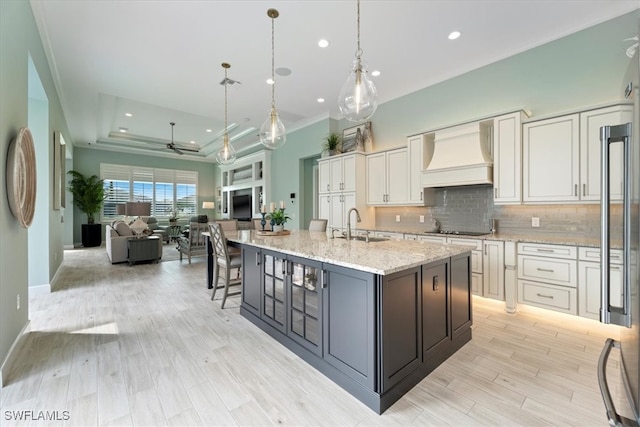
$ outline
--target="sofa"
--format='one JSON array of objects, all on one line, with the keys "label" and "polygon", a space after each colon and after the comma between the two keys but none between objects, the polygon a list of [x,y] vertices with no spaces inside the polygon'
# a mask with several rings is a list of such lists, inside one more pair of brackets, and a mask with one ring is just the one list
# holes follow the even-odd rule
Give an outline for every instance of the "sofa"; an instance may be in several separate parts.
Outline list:
[{"label": "sofa", "polygon": [[156,217],[152,216],[141,216],[140,218],[146,223],[149,230],[151,230],[154,235],[158,235],[164,243],[169,243],[170,239],[169,232],[168,234],[167,226],[161,226],[159,225]]},{"label": "sofa", "polygon": [[[117,220],[109,224],[106,225],[105,236],[106,250],[109,258],[112,264],[128,261],[128,251],[127,240],[129,239],[136,238],[134,233],[124,221]],[[159,252],[160,257],[162,257],[163,240],[158,238]]]}]

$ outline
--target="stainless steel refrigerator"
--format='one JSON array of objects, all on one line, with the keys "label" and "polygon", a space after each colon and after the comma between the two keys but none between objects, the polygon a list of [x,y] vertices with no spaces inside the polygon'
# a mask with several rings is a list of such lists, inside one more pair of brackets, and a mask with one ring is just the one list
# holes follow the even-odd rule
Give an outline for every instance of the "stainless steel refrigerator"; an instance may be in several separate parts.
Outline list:
[{"label": "stainless steel refrigerator", "polygon": [[[639,204],[640,182],[640,53],[636,51],[624,80],[624,90],[626,99],[634,105],[632,122],[601,127],[601,193],[602,197],[601,210],[601,299],[600,322],[622,325],[619,340],[607,339],[601,354],[598,367],[598,378],[610,425],[615,426],[640,425],[640,396],[639,392],[640,374],[640,264],[639,254],[640,228]],[[616,402],[620,411],[631,415],[623,416],[618,413],[607,382],[606,367],[609,355],[613,348],[620,349],[622,378],[631,412],[622,406],[627,402]],[[612,280],[611,259],[611,247],[623,246],[622,281]],[[612,173],[622,170],[623,194],[622,204],[611,201],[610,180]]]}]

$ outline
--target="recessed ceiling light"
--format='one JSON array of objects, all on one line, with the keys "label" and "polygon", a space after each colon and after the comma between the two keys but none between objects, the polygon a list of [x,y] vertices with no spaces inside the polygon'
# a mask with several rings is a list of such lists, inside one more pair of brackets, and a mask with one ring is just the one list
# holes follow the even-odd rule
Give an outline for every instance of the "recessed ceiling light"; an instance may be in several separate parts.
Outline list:
[{"label": "recessed ceiling light", "polygon": [[270,78],[266,80],[266,83],[270,85],[273,85],[275,83],[273,79]]},{"label": "recessed ceiling light", "polygon": [[193,140],[190,141],[191,144],[195,144],[195,141]]},{"label": "recessed ceiling light", "polygon": [[133,114],[131,113],[125,113],[125,116],[128,117],[133,117]]},{"label": "recessed ceiling light", "polygon": [[448,35],[448,39],[450,40],[454,40],[460,37],[461,33],[457,31],[453,31]]},{"label": "recessed ceiling light", "polygon": [[372,71],[371,75],[375,77],[379,76],[382,73],[378,70],[373,70],[375,71]]},{"label": "recessed ceiling light", "polygon": [[207,134],[208,133],[211,133],[212,131],[212,129],[206,129]]},{"label": "recessed ceiling light", "polygon": [[329,41],[325,39],[322,39],[318,41],[318,46],[322,48],[325,48],[329,46]]},{"label": "recessed ceiling light", "polygon": [[125,133],[129,130],[127,128],[121,127],[120,126],[119,130],[121,133]]},{"label": "recessed ceiling light", "polygon": [[317,101],[319,103],[324,103],[325,101],[325,99],[323,98],[318,98]]}]

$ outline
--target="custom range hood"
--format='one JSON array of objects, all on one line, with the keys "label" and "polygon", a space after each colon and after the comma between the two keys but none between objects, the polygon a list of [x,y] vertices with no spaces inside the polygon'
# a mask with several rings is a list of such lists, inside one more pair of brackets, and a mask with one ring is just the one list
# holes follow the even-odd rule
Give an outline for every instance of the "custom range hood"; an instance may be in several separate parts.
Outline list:
[{"label": "custom range hood", "polygon": [[493,120],[484,122],[476,122],[442,130],[430,135],[428,142],[432,148],[432,157],[426,168],[422,172],[421,184],[424,188],[488,184],[493,184],[493,161],[490,150],[492,138]]}]

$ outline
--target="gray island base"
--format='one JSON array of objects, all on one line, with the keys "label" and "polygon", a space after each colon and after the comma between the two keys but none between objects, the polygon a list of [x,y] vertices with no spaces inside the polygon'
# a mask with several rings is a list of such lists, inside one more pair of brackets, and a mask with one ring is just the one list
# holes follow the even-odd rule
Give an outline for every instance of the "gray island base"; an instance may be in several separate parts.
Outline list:
[{"label": "gray island base", "polygon": [[243,266],[242,299],[239,313],[380,415],[383,412],[467,342],[471,339],[471,283],[470,248],[435,244],[417,241],[387,241],[371,243],[328,238],[323,232],[294,231],[288,236],[264,237],[245,230],[226,236],[231,243],[242,247]]}]

